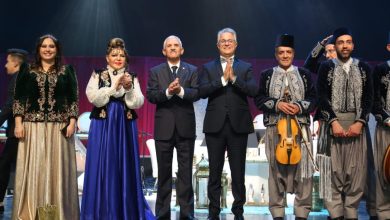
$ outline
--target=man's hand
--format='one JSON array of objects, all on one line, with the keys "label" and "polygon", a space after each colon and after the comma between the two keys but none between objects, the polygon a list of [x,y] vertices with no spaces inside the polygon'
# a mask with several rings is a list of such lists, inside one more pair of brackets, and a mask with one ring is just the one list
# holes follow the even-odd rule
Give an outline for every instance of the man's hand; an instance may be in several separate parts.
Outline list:
[{"label": "man's hand", "polygon": [[295,114],[299,113],[299,107],[295,104],[288,103],[286,102],[281,102],[283,101],[279,102],[277,107],[278,109],[286,114],[291,115],[297,115]]},{"label": "man's hand", "polygon": [[346,135],[346,133],[343,128],[337,120],[335,121],[333,121],[331,125],[332,127],[333,136],[338,137],[345,137]]},{"label": "man's hand", "polygon": [[235,76],[232,65],[233,65],[232,61],[230,61],[230,58],[228,62],[227,61],[227,66],[231,67],[229,69],[229,78],[228,80],[232,82],[235,80]]},{"label": "man's hand", "polygon": [[329,38],[330,40],[330,38],[334,36],[332,35],[330,35],[326,37],[319,43],[323,46],[325,46],[325,45]]},{"label": "man's hand", "polygon": [[363,127],[363,123],[358,121],[356,122],[350,126],[346,134],[346,137],[356,137],[360,135],[361,133],[361,131]]},{"label": "man's hand", "polygon": [[229,59],[226,64],[226,66],[223,76],[225,81],[230,81],[230,79],[231,75],[230,77],[232,70],[232,63]]},{"label": "man's hand", "polygon": [[171,83],[170,84],[168,88],[168,92],[170,95],[179,94],[181,90],[181,86],[179,82],[179,78],[177,78]]}]

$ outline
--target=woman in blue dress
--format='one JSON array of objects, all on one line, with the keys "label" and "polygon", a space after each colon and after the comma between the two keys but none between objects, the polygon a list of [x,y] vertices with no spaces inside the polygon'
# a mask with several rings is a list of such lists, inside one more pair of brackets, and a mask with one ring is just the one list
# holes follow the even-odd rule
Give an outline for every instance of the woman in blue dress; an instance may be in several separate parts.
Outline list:
[{"label": "woman in blue dress", "polygon": [[123,39],[114,38],[109,41],[106,53],[107,67],[93,72],[86,89],[87,98],[94,106],[91,115],[91,121],[88,144],[85,175],[81,211],[81,220],[110,220],[155,219],[143,195],[139,163],[136,115],[134,110],[143,106],[144,98],[141,92],[139,82],[135,74],[129,74],[126,70],[128,62],[128,57]]}]

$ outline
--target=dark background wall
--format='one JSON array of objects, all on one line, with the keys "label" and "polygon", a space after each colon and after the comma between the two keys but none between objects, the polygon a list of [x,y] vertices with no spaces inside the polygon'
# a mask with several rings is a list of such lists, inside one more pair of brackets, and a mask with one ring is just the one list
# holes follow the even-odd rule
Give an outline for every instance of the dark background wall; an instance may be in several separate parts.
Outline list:
[{"label": "dark background wall", "polygon": [[0,25],[2,30],[0,36],[0,53],[11,47],[20,47],[32,51],[36,38],[45,33],[53,33],[63,42],[65,56],[103,56],[106,44],[109,38],[117,36],[125,39],[130,54],[137,56],[161,56],[162,40],[170,34],[178,35],[183,41],[186,50],[185,57],[200,58],[207,58],[216,56],[215,44],[217,31],[228,26],[234,28],[238,33],[239,49],[238,56],[248,58],[272,58],[275,36],[280,33],[290,33],[296,36],[296,57],[303,60],[317,41],[328,35],[337,27],[346,26],[352,29],[356,46],[355,54],[366,60],[383,60],[389,57],[384,48],[390,28],[390,0],[382,0],[361,1],[353,0],[189,0],[141,0],[137,1],[123,0],[31,0],[27,1],[13,0],[1,0]]}]

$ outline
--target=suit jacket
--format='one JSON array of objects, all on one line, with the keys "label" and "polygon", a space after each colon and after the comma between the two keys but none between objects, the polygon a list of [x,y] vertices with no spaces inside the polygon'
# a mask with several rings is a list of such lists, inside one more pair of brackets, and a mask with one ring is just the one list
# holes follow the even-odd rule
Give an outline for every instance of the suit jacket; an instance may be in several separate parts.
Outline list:
[{"label": "suit jacket", "polygon": [[15,123],[13,115],[13,111],[12,107],[14,99],[14,92],[16,81],[17,75],[19,74],[15,73],[12,77],[9,83],[8,87],[7,96],[7,100],[5,104],[1,109],[0,116],[0,127],[7,119],[7,126],[6,133],[7,137],[15,137],[14,134]]},{"label": "suit jacket", "polygon": [[182,98],[176,95],[168,99],[166,95],[166,90],[171,82],[175,80],[168,63],[163,63],[150,69],[147,90],[147,98],[151,103],[156,104],[154,136],[155,140],[169,140],[173,135],[176,127],[179,136],[186,138],[196,138],[195,125],[195,116],[193,103],[199,99],[198,92],[198,77],[197,68],[190,64],[181,61],[178,69],[176,75],[179,79],[180,84],[184,90],[184,97]]},{"label": "suit jacket", "polygon": [[233,71],[236,76],[236,80],[233,84],[229,82],[226,86],[222,86],[221,77],[223,74],[222,66],[219,58],[208,63],[204,64],[200,76],[199,93],[202,98],[209,98],[204,121],[203,133],[216,133],[221,130],[225,121],[228,116],[235,132],[240,133],[252,133],[254,130],[252,116],[249,109],[247,97],[255,97],[258,91],[258,87],[252,75],[252,66],[251,64],[235,58],[233,65]]}]

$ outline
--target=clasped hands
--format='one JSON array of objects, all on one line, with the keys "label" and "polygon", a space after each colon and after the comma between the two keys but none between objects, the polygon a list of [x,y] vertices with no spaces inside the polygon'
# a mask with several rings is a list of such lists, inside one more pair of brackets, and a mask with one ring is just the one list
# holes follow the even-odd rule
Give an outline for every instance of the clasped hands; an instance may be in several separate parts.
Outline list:
[{"label": "clasped hands", "polygon": [[115,87],[117,91],[121,89],[122,87],[126,90],[130,90],[132,87],[132,79],[131,75],[127,72],[125,72],[118,80],[116,83]]},{"label": "clasped hands", "polygon": [[226,66],[223,76],[224,80],[227,81],[233,82],[235,79],[235,75],[233,71],[232,65],[232,61],[228,60]]},{"label": "clasped hands", "polygon": [[354,123],[349,127],[347,131],[346,132],[337,120],[335,121],[333,121],[331,125],[332,127],[333,136],[338,137],[356,137],[360,135],[361,134],[361,130],[363,126],[363,123],[358,121]]},{"label": "clasped hands", "polygon": [[170,95],[179,94],[181,91],[181,84],[180,86],[179,78],[176,78],[174,81],[169,84],[168,88],[168,92]]},{"label": "clasped hands", "polygon": [[279,110],[288,115],[295,115],[299,113],[300,109],[298,105],[296,104],[280,101],[277,106],[278,110]]}]

